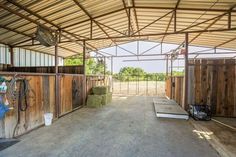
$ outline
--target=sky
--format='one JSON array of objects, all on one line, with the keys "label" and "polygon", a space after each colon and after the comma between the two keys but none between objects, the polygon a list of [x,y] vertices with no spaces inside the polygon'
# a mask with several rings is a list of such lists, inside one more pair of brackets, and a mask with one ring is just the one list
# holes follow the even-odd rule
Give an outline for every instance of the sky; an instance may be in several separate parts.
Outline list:
[{"label": "sky", "polygon": [[[122,67],[139,67],[143,69],[147,72],[150,73],[162,73],[166,72],[166,62],[165,60],[145,61],[137,61],[138,59],[137,57],[127,57],[128,54],[129,55],[133,55],[130,53],[137,54],[143,54],[141,53],[148,54],[160,54],[161,52],[161,48],[160,44],[155,42],[139,41],[135,41],[130,43],[119,45],[121,46],[117,48],[117,55],[121,55],[126,57],[113,58],[113,73],[118,73]],[[209,50],[201,53],[215,52],[214,51],[214,50],[209,48],[189,46],[189,53],[196,52],[196,51]],[[179,71],[183,70],[184,62],[184,60],[176,60],[173,62],[173,66],[175,71]],[[163,48],[162,53],[167,53],[172,50],[177,48],[180,45],[168,44],[163,44],[162,47]],[[107,55],[106,53],[108,53],[114,55],[116,54],[116,47],[111,47],[109,48],[101,49],[100,53]],[[161,56],[145,56],[147,57],[142,56],[144,57],[140,57],[139,56],[139,60],[148,59],[153,59],[164,58]],[[107,58],[106,60],[107,70],[111,71],[111,59]],[[235,54],[225,55],[216,55],[216,57],[228,57],[235,55],[236,53]],[[217,52],[224,52],[228,50],[225,50],[217,49]],[[145,51],[155,46],[157,46],[146,53]],[[204,57],[212,57],[212,55],[204,55]],[[121,48],[124,48],[130,52],[127,52]],[[203,55],[199,55],[199,57],[203,58]],[[128,61],[128,60],[132,60],[132,61]],[[91,54],[94,55],[94,53]]]}]

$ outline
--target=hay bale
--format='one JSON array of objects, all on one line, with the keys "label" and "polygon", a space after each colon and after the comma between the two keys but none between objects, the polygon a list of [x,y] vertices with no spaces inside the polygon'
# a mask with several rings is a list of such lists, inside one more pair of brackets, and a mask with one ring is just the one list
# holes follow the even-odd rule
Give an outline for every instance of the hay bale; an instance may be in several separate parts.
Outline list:
[{"label": "hay bale", "polygon": [[112,100],[112,93],[109,92],[109,93],[102,95],[101,94],[102,98],[102,105],[105,105],[111,102]]},{"label": "hay bale", "polygon": [[87,106],[90,107],[94,107],[95,108],[103,106],[102,105],[102,96],[100,95],[88,95],[87,102]]},{"label": "hay bale", "polygon": [[111,103],[112,101],[112,93],[110,91],[107,95],[107,99],[108,103]]},{"label": "hay bale", "polygon": [[98,95],[103,95],[108,93],[109,91],[109,86],[95,86],[97,87],[93,87],[92,90],[93,94]]},{"label": "hay bale", "polygon": [[100,96],[102,97],[102,105],[106,105],[108,103],[107,99],[107,95],[105,94]]}]

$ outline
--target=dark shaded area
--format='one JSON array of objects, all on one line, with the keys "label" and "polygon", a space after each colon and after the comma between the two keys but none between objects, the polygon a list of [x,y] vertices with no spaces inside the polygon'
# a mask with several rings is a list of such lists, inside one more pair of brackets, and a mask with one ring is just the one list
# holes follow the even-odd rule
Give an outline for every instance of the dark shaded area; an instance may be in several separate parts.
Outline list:
[{"label": "dark shaded area", "polygon": [[0,139],[0,151],[1,151],[21,141],[17,139]]}]

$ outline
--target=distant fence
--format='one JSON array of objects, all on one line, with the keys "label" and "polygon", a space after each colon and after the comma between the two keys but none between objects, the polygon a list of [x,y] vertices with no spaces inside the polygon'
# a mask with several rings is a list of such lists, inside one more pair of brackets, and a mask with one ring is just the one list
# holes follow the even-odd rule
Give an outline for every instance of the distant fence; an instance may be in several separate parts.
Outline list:
[{"label": "distant fence", "polygon": [[164,96],[165,94],[165,82],[163,81],[159,81],[158,75],[125,75],[119,76],[121,75],[116,75],[112,77],[112,84],[113,94],[128,95],[137,95],[156,96]]}]

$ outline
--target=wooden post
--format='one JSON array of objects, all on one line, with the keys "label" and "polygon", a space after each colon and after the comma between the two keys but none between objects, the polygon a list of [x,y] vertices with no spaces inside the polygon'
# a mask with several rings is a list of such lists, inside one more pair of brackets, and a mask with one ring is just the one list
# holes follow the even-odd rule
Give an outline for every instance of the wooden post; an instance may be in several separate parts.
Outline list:
[{"label": "wooden post", "polygon": [[228,16],[228,29],[231,29],[231,11],[229,11]]},{"label": "wooden post", "polygon": [[130,26],[131,28],[131,16],[130,18],[131,14],[130,8],[128,8],[128,36],[132,35],[131,34],[131,33],[130,30],[131,32]]},{"label": "wooden post", "polygon": [[10,46],[10,63],[13,68],[14,66],[14,53],[13,48],[14,47]]},{"label": "wooden post", "polygon": [[173,66],[173,61],[171,56],[170,60],[171,58],[171,65],[170,69],[171,67],[170,71],[171,83],[170,95],[170,99],[174,98],[173,97],[173,68],[172,70]]},{"label": "wooden post", "polygon": [[162,45],[163,47],[162,42],[160,47],[161,51],[161,55],[163,53],[163,49]]},{"label": "wooden post", "polygon": [[113,55],[111,58],[111,75],[113,75]]},{"label": "wooden post", "polygon": [[90,39],[94,38],[93,37],[93,21],[91,19],[90,24]]},{"label": "wooden post", "polygon": [[56,44],[55,47],[55,96],[56,112],[56,117],[59,118],[60,114],[60,79],[58,73],[58,44]]},{"label": "wooden post", "polygon": [[188,107],[188,69],[189,71],[188,64],[188,51],[189,37],[187,32],[185,35],[185,56],[184,54],[185,58],[185,66],[184,81],[184,108],[187,109]]},{"label": "wooden post", "polygon": [[83,106],[85,106],[86,102],[87,93],[86,95],[87,92],[86,90],[87,88],[87,86],[86,81],[87,83],[86,78],[87,80],[86,75],[86,43],[84,39],[83,44],[83,72],[84,76],[83,83]]},{"label": "wooden post", "polygon": [[111,87],[112,85],[111,89],[113,93],[113,55],[111,58]]},{"label": "wooden post", "polygon": [[169,60],[168,59],[168,55],[166,55],[166,79],[168,76],[168,64]]},{"label": "wooden post", "polygon": [[104,63],[104,77],[106,74],[106,59],[107,58],[103,57]]},{"label": "wooden post", "polygon": [[177,20],[176,14],[176,10],[174,10],[174,32],[176,32]]}]

